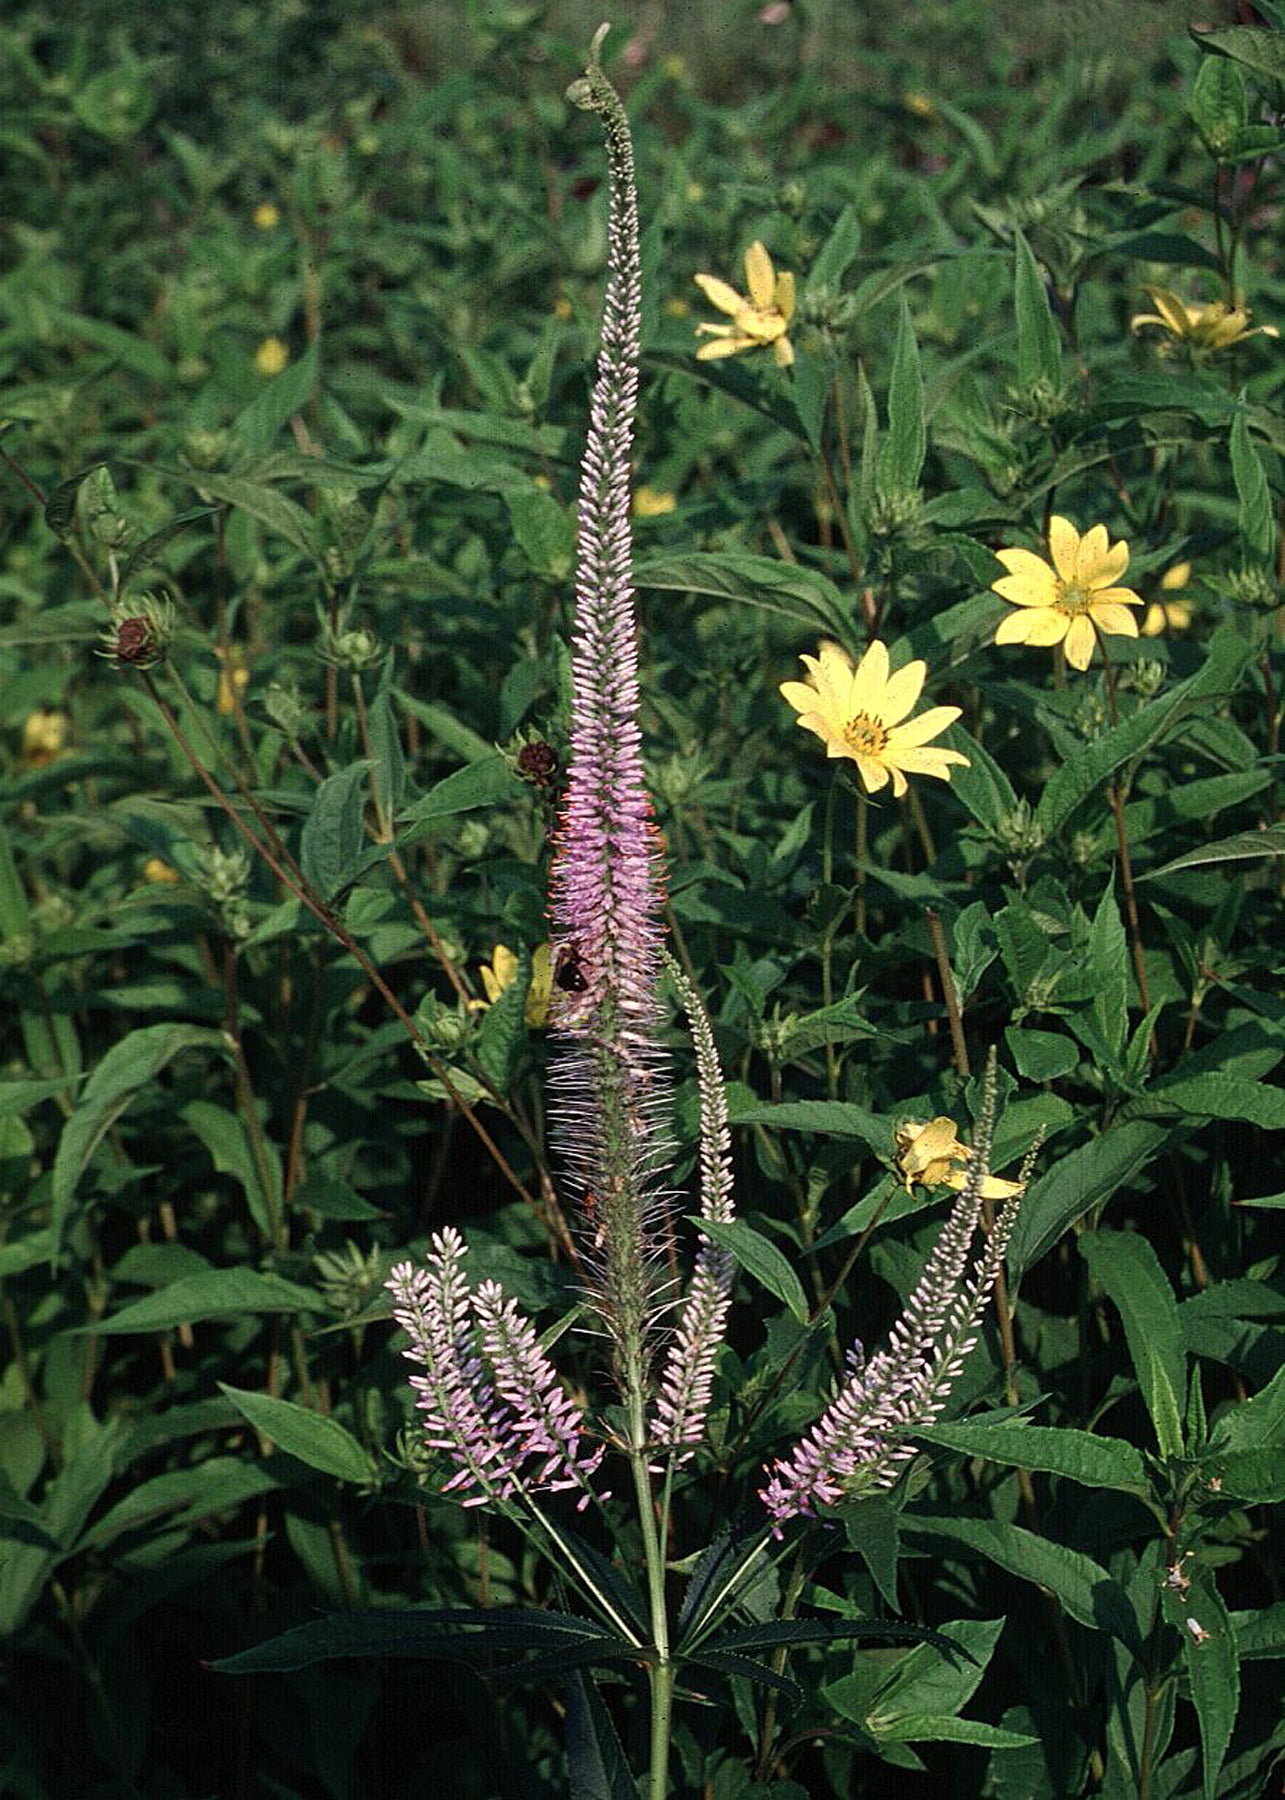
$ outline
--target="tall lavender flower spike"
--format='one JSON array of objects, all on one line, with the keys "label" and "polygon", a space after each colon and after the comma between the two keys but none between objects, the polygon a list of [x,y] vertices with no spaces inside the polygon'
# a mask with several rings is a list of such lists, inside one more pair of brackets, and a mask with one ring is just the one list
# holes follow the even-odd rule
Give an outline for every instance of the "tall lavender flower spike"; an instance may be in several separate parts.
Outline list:
[{"label": "tall lavender flower spike", "polygon": [[982,1210],[982,1184],[987,1171],[995,1108],[995,1080],[992,1060],[965,1184],[887,1345],[865,1365],[859,1344],[849,1356],[849,1373],[834,1400],[788,1459],[776,1461],[760,1496],[773,1520],[777,1536],[787,1519],[890,1486],[914,1449],[907,1440],[939,1415],[967,1355],[976,1341],[980,1316],[999,1271],[1019,1200],[1014,1196],[1000,1214],[970,1270],[969,1258]]},{"label": "tall lavender flower spike", "polygon": [[564,1392],[530,1325],[492,1280],[471,1293],[462,1267],[467,1248],[459,1233],[449,1227],[433,1237],[425,1269],[405,1262],[393,1268],[386,1284],[394,1298],[394,1315],[411,1339],[405,1355],[427,1372],[409,1377],[425,1419],[425,1440],[430,1447],[445,1450],[457,1466],[442,1492],[458,1492],[465,1507],[510,1500],[522,1494],[578,1487],[590,1498],[589,1480],[603,1456],[604,1446],[589,1447],[581,1430],[580,1413]]},{"label": "tall lavender flower spike", "polygon": [[[724,1337],[734,1278],[734,1258],[709,1235],[703,1233],[692,1278],[665,1361],[651,1431],[652,1444],[688,1455],[704,1434],[716,1355]],[[728,1223],[734,1215],[731,1139],[724,1085],[709,1019],[697,991],[671,957],[666,956],[666,966],[688,1016],[695,1048],[700,1096],[700,1208],[702,1220]]]},{"label": "tall lavender flower spike", "polygon": [[579,494],[577,572],[572,647],[572,724],[567,786],[550,885],[556,1005],[551,1024],[568,1045],[554,1071],[555,1113],[569,1174],[592,1205],[596,1253],[591,1257],[590,1292],[610,1336],[617,1377],[626,1396],[641,1396],[646,1386],[660,1304],[653,1227],[668,1150],[664,1121],[668,1093],[657,1039],[663,880],[642,761],[639,719],[638,623],[631,577],[630,478],[639,353],[640,269],[632,145],[623,106],[597,60],[606,25],[595,36],[586,74],[567,91],[570,100],[603,120],[609,171],[608,253],[602,331]]}]

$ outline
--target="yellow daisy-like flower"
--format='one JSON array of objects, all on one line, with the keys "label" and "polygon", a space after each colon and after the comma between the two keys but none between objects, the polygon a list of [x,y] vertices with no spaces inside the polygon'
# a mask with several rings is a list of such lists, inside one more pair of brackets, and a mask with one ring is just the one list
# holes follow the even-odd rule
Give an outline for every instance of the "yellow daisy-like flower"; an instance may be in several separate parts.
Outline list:
[{"label": "yellow daisy-like flower", "polygon": [[[532,955],[531,979],[524,1010],[526,1022],[533,1029],[541,1028],[547,1023],[552,987],[551,946],[547,942],[537,946]],[[479,1010],[484,1010],[495,1003],[517,978],[519,957],[505,945],[497,944],[494,949],[491,964],[481,966],[480,973],[485,999],[472,1004]]]},{"label": "yellow daisy-like flower", "polygon": [[787,333],[795,308],[795,281],[791,272],[776,272],[770,256],[761,242],[756,240],[744,254],[748,298],[714,275],[698,274],[693,278],[712,305],[729,316],[733,323],[701,323],[695,330],[712,340],[701,345],[696,354],[699,361],[723,358],[770,345],[777,366],[783,368],[792,364],[795,355]]},{"label": "yellow daisy-like flower", "polygon": [[1166,597],[1187,587],[1191,577],[1191,562],[1185,561],[1171,567],[1161,578],[1162,598],[1148,606],[1141,623],[1141,635],[1145,637],[1159,636],[1167,630],[1182,631],[1190,626],[1194,614],[1191,605],[1183,599]]},{"label": "yellow daisy-like flower", "polygon": [[44,767],[56,760],[66,751],[70,740],[71,722],[67,714],[59,710],[42,708],[31,713],[24,721],[21,734],[20,761],[24,768],[30,770]]},{"label": "yellow daisy-like flower", "polygon": [[1082,536],[1070,521],[1056,515],[1050,520],[1049,543],[1052,565],[1025,548],[1002,549],[995,554],[1009,573],[992,584],[993,590],[1020,610],[1001,621],[994,640],[998,644],[1020,643],[1046,647],[1062,643],[1068,664],[1082,672],[1090,665],[1096,634],[1138,636],[1138,623],[1127,608],[1144,604],[1134,590],[1116,585],[1129,564],[1128,542],[1110,543],[1105,525],[1097,524]]},{"label": "yellow daisy-like flower", "polygon": [[264,201],[255,206],[252,216],[253,223],[256,228],[263,231],[269,231],[275,229],[280,222],[280,213],[276,204],[270,201]]},{"label": "yellow daisy-like flower", "polygon": [[263,376],[273,377],[281,373],[290,361],[290,350],[283,340],[276,336],[270,336],[261,343],[255,353],[254,364],[257,371]]},{"label": "yellow daisy-like flower", "polygon": [[[896,1127],[897,1161],[907,1193],[916,1184],[923,1187],[948,1186],[957,1191],[965,1187],[968,1149],[959,1141],[957,1127],[949,1117],[939,1116],[928,1122],[909,1120]],[[1024,1184],[986,1175],[981,1182],[981,1197],[994,1200],[1005,1200],[1022,1192]]]},{"label": "yellow daisy-like flower", "polygon": [[823,640],[817,657],[802,655],[809,679],[781,683],[779,692],[799,714],[797,724],[821,737],[830,758],[852,758],[867,792],[876,793],[891,780],[895,797],[901,798],[909,791],[905,774],[930,775],[949,781],[951,765],[968,766],[969,759],[960,752],[927,744],[960,716],[959,707],[935,706],[912,720],[907,717],[921,695],[927,664],[915,660],[891,674],[887,646],[875,639],[855,667],[839,644]]},{"label": "yellow daisy-like flower", "polygon": [[646,518],[662,516],[673,512],[677,505],[677,497],[673,492],[655,489],[645,484],[636,489],[633,496],[632,510],[635,517]]},{"label": "yellow daisy-like flower", "polygon": [[1144,288],[1157,310],[1153,313],[1141,313],[1131,318],[1130,327],[1135,334],[1141,327],[1152,325],[1160,326],[1176,344],[1181,344],[1197,353],[1214,354],[1255,335],[1280,336],[1274,326],[1249,327],[1251,312],[1243,306],[1233,307],[1222,301],[1188,304],[1172,291],[1158,286],[1148,286]]}]

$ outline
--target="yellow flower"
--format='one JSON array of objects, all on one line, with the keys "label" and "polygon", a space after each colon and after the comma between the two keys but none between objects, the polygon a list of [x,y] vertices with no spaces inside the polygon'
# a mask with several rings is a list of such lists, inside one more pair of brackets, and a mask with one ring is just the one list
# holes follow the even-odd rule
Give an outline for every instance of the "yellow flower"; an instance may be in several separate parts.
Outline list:
[{"label": "yellow flower", "polygon": [[279,337],[271,336],[261,343],[255,353],[254,360],[255,367],[260,374],[269,377],[274,377],[284,370],[290,359],[290,353],[288,347]]},{"label": "yellow flower", "polygon": [[1140,313],[1130,320],[1131,331],[1136,332],[1145,325],[1159,325],[1175,343],[1183,344],[1195,353],[1214,354],[1255,335],[1280,336],[1273,326],[1248,327],[1252,313],[1243,306],[1233,307],[1222,301],[1188,304],[1172,291],[1158,286],[1148,286],[1143,289],[1150,297],[1157,310],[1153,313]]},{"label": "yellow flower", "polygon": [[58,710],[41,708],[29,715],[24,722],[21,735],[20,764],[27,769],[36,769],[47,766],[63,754],[67,747],[70,735],[71,722],[67,714]]},{"label": "yellow flower", "polygon": [[226,652],[221,649],[217,651],[221,663],[216,692],[216,711],[222,715],[231,714],[235,709],[237,697],[243,694],[249,682],[250,673],[245,661],[244,652],[237,646],[230,646]]},{"label": "yellow flower", "polygon": [[677,503],[675,493],[658,490],[646,485],[640,485],[634,493],[632,509],[635,516],[639,518],[656,517],[671,513],[675,510]]},{"label": "yellow flower", "polygon": [[[1166,630],[1179,631],[1187,629],[1192,621],[1193,609],[1187,601],[1176,598],[1164,598],[1148,606],[1141,623],[1141,635],[1145,637],[1159,636]],[[1187,588],[1191,577],[1191,562],[1185,561],[1171,567],[1161,578],[1162,594],[1170,594]]]},{"label": "yellow flower", "polygon": [[155,884],[175,884],[181,880],[180,875],[168,864],[160,858],[152,857],[147,859],[142,868],[142,877],[145,882]]},{"label": "yellow flower", "polygon": [[[907,1120],[896,1128],[897,1160],[907,1192],[916,1184],[925,1187],[948,1186],[958,1191],[966,1185],[968,1150],[959,1140],[956,1126],[949,1117],[939,1116],[928,1122]],[[1004,1200],[1022,1192],[1024,1184],[987,1175],[982,1178],[981,1194],[984,1199]]]},{"label": "yellow flower", "polygon": [[910,90],[903,93],[901,97],[903,108],[914,116],[922,120],[934,120],[938,115],[936,106],[928,95],[920,91]]},{"label": "yellow flower", "polygon": [[1021,610],[1002,619],[994,637],[997,644],[1022,643],[1045,647],[1063,643],[1067,662],[1082,672],[1089,666],[1096,639],[1095,633],[1138,636],[1138,623],[1125,608],[1144,604],[1133,590],[1115,585],[1128,566],[1129,550],[1124,539],[1111,546],[1105,525],[1095,525],[1083,537],[1067,519],[1055,515],[1050,521],[1049,542],[1052,565],[1026,549],[1002,549],[995,554],[1009,573],[992,584],[994,591]]},{"label": "yellow flower", "polygon": [[[525,1021],[533,1030],[543,1027],[547,1021],[552,988],[551,946],[547,942],[537,946],[532,955],[531,979],[525,1006]],[[473,1003],[476,1009],[485,1010],[495,1003],[512,984],[518,974],[519,960],[514,952],[502,944],[496,944],[490,965],[481,965],[480,973],[485,999]]]},{"label": "yellow flower", "polygon": [[280,215],[278,207],[272,201],[262,201],[255,207],[252,216],[254,226],[259,230],[266,231],[275,229],[280,221]]},{"label": "yellow flower", "polygon": [[777,274],[764,244],[756,240],[744,254],[748,299],[726,283],[710,275],[698,274],[693,278],[711,304],[731,318],[733,323],[701,323],[696,330],[712,339],[697,350],[697,360],[712,360],[771,345],[775,363],[784,369],[794,361],[794,353],[787,334],[795,308],[795,286],[793,274],[785,271]]},{"label": "yellow flower", "polygon": [[818,657],[802,656],[809,679],[781,683],[779,692],[800,715],[796,723],[823,739],[829,758],[851,757],[868,792],[877,792],[891,780],[895,797],[907,794],[906,773],[950,779],[950,765],[968,766],[969,759],[958,751],[926,745],[959,717],[960,708],[949,706],[934,707],[912,720],[906,719],[922,691],[927,664],[915,660],[891,675],[888,650],[880,640],[872,641],[855,668],[846,652],[836,642],[822,641]]}]

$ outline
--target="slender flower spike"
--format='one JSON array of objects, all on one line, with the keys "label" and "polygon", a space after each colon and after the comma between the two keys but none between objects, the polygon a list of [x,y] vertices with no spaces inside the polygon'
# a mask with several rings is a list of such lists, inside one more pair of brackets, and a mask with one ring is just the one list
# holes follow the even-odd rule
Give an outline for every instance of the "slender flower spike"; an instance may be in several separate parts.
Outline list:
[{"label": "slender flower spike", "polygon": [[[940,1116],[928,1122],[908,1121],[896,1127],[897,1161],[907,1192],[916,1184],[924,1187],[947,1186],[961,1192],[969,1179],[967,1171],[969,1151],[959,1140],[956,1126],[949,1117]],[[981,1179],[980,1190],[982,1199],[1005,1200],[1024,1192],[1024,1183],[1005,1180],[986,1173]]]},{"label": "slender flower spike", "polygon": [[1078,671],[1087,670],[1098,634],[1138,637],[1138,623],[1127,607],[1144,605],[1134,590],[1117,585],[1128,567],[1129,551],[1126,540],[1110,544],[1105,525],[1097,524],[1082,536],[1071,522],[1057,515],[1050,520],[1049,543],[1052,564],[1023,548],[1002,549],[995,554],[1008,572],[992,584],[993,590],[1020,610],[1003,618],[994,637],[997,644],[1063,645],[1067,662]]},{"label": "slender flower spike", "polygon": [[1000,1268],[1018,1202],[1014,1198],[1001,1211],[977,1255],[972,1251],[981,1216],[995,1104],[995,1082],[992,1064],[972,1153],[958,1198],[886,1347],[865,1364],[858,1345],[849,1358],[847,1375],[827,1410],[787,1458],[775,1461],[760,1495],[779,1535],[784,1522],[890,1486],[913,1453],[912,1435],[938,1417],[978,1333],[980,1316]]},{"label": "slender flower spike", "polygon": [[701,323],[695,330],[710,339],[697,350],[697,360],[715,360],[771,345],[776,366],[784,368],[792,365],[795,355],[787,333],[795,310],[795,280],[789,271],[777,272],[764,245],[756,240],[745,253],[745,269],[748,298],[717,277],[699,273],[693,278],[713,307],[730,317],[731,323]]},{"label": "slender flower spike", "polygon": [[968,766],[969,759],[960,752],[928,744],[960,716],[959,707],[935,706],[913,719],[908,718],[921,693],[927,670],[924,661],[912,661],[892,674],[887,647],[879,640],[872,641],[856,667],[838,643],[822,641],[817,657],[802,655],[808,680],[782,682],[779,692],[800,715],[796,723],[822,738],[829,758],[852,758],[867,792],[876,793],[891,781],[895,797],[903,798],[908,790],[906,774],[927,775],[949,781],[951,766]]},{"label": "slender flower spike", "polygon": [[554,1068],[555,1116],[571,1177],[594,1203],[589,1247],[589,1291],[611,1340],[616,1376],[631,1408],[635,1443],[641,1441],[642,1411],[661,1305],[656,1217],[665,1202],[658,1181],[668,1162],[667,1095],[659,1033],[663,891],[659,849],[644,776],[639,718],[638,619],[632,582],[631,461],[638,377],[641,275],[632,143],[625,111],[597,59],[605,27],[596,35],[587,72],[567,90],[571,103],[599,114],[605,133],[609,179],[608,254],[602,329],[579,492],[575,610],[571,636],[572,679],[570,753],[549,897],[553,944],[553,1028],[568,1044]]},{"label": "slender flower spike", "polygon": [[1130,327],[1135,334],[1144,326],[1158,326],[1167,333],[1171,345],[1181,345],[1196,355],[1213,355],[1255,335],[1280,336],[1274,326],[1249,327],[1251,312],[1243,306],[1232,307],[1223,301],[1188,304],[1172,291],[1158,286],[1144,288],[1156,309],[1155,313],[1141,313],[1131,318]]}]

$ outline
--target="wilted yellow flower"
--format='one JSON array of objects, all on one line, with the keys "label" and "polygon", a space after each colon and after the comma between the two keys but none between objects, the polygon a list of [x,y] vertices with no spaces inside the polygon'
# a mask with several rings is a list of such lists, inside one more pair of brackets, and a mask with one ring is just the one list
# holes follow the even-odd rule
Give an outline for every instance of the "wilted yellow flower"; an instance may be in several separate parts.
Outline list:
[{"label": "wilted yellow flower", "polygon": [[261,343],[255,353],[254,362],[256,370],[263,376],[272,377],[280,374],[290,361],[290,352],[288,346],[278,336],[270,336]]},{"label": "wilted yellow flower", "polygon": [[[532,955],[531,978],[524,1011],[526,1022],[534,1030],[546,1025],[552,988],[551,946],[546,942],[536,947]],[[478,1010],[484,1010],[495,1003],[517,978],[519,957],[505,945],[497,944],[494,949],[491,963],[482,965],[479,973],[486,999],[473,1003]]]},{"label": "wilted yellow flower", "polygon": [[1243,306],[1233,307],[1222,301],[1188,304],[1172,291],[1158,286],[1144,287],[1156,308],[1155,313],[1141,313],[1130,319],[1131,330],[1136,333],[1142,326],[1157,325],[1176,343],[1180,343],[1196,353],[1214,354],[1255,335],[1280,336],[1274,326],[1249,327],[1251,312]]},{"label": "wilted yellow flower", "polygon": [[[969,1151],[959,1140],[956,1126],[949,1117],[939,1116],[926,1123],[909,1119],[896,1128],[897,1161],[907,1192],[916,1184],[925,1187],[948,1186],[957,1191],[964,1187],[967,1179],[966,1168]],[[980,1189],[983,1199],[1004,1200],[1022,1192],[1025,1184],[985,1175]]]},{"label": "wilted yellow flower", "polygon": [[67,714],[59,710],[42,708],[31,713],[24,722],[21,735],[20,760],[23,767],[30,770],[44,767],[56,760],[67,748],[70,736],[71,722]]},{"label": "wilted yellow flower", "polygon": [[268,231],[276,228],[280,221],[280,213],[278,207],[272,201],[262,201],[255,207],[252,216],[253,222],[256,228],[263,231]]},{"label": "wilted yellow flower", "polygon": [[712,340],[698,348],[697,360],[712,360],[771,345],[774,361],[782,368],[789,366],[795,358],[787,333],[795,308],[795,284],[793,274],[783,271],[777,275],[767,250],[757,239],[745,253],[745,269],[749,298],[743,297],[730,285],[711,275],[698,274],[693,278],[712,305],[732,318],[732,324],[702,323],[695,329]]},{"label": "wilted yellow flower", "polygon": [[[1189,627],[1193,614],[1191,605],[1181,598],[1163,598],[1149,605],[1143,617],[1140,628],[1142,636],[1151,637],[1160,635],[1167,630],[1182,631]],[[1185,561],[1171,567],[1161,578],[1162,594],[1167,595],[1187,588],[1191,575],[1191,562]]]},{"label": "wilted yellow flower", "polygon": [[968,766],[969,759],[960,752],[927,744],[960,716],[959,707],[935,706],[915,719],[904,722],[922,692],[927,664],[914,660],[892,675],[888,650],[880,640],[872,641],[855,668],[846,652],[836,642],[822,641],[817,657],[802,655],[809,679],[782,683],[779,692],[799,714],[797,724],[821,737],[830,758],[852,758],[867,792],[876,793],[891,780],[895,797],[907,794],[906,773],[934,776],[949,781],[951,765]]},{"label": "wilted yellow flower", "polygon": [[671,513],[675,510],[677,503],[676,495],[672,492],[658,490],[646,485],[641,485],[634,491],[632,509],[635,516],[641,518],[656,517]]},{"label": "wilted yellow flower", "polygon": [[168,864],[159,857],[151,857],[146,860],[142,869],[142,877],[145,882],[155,884],[175,884],[181,881],[180,875]]},{"label": "wilted yellow flower", "polygon": [[1133,590],[1115,585],[1128,567],[1129,551],[1125,540],[1110,545],[1106,527],[1098,523],[1082,536],[1070,521],[1056,515],[1050,520],[1049,543],[1052,565],[1025,548],[1002,549],[995,554],[1009,573],[992,584],[993,590],[1021,610],[1002,619],[994,637],[997,644],[1021,643],[1047,647],[1062,643],[1068,663],[1082,672],[1089,666],[1098,632],[1136,637],[1139,625],[1127,608],[1144,604]]}]

